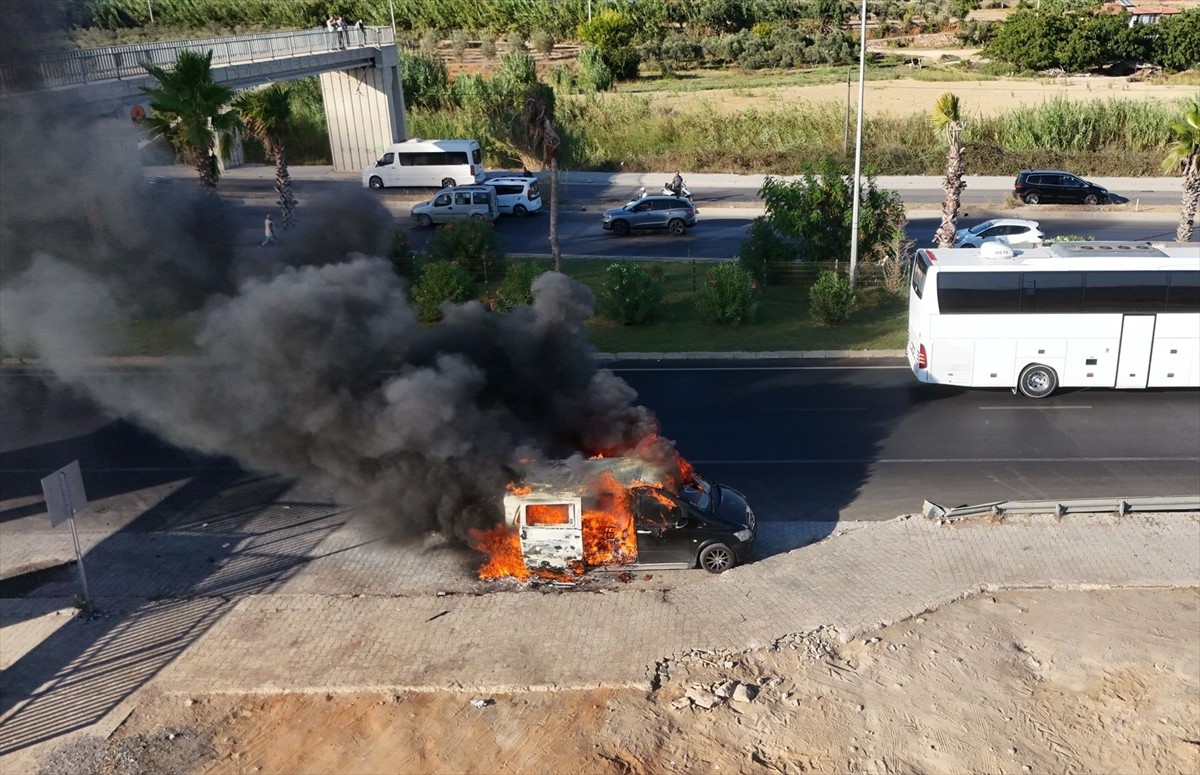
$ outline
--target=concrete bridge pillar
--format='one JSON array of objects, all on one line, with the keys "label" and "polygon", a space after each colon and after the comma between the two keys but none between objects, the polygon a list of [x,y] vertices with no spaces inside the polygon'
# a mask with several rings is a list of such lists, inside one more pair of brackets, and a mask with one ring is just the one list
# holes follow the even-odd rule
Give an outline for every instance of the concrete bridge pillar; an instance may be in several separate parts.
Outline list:
[{"label": "concrete bridge pillar", "polygon": [[387,145],[407,139],[405,111],[398,59],[395,47],[383,48],[377,60],[385,64],[375,67],[360,67],[342,71],[322,73],[319,77],[330,139],[333,167],[340,171],[359,171],[375,162]]}]

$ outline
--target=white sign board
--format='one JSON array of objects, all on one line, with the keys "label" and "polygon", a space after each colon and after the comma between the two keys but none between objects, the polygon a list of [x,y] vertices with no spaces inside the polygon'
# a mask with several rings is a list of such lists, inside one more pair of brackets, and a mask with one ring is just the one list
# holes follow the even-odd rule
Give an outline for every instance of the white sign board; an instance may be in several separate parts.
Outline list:
[{"label": "white sign board", "polygon": [[57,525],[70,518],[86,506],[87,502],[79,465],[77,460],[42,479],[41,483],[52,527]]}]

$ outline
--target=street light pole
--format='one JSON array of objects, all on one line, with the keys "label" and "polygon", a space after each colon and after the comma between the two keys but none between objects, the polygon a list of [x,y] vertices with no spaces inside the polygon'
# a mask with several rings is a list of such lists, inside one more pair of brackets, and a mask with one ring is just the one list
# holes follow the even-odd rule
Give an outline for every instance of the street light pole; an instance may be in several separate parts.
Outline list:
[{"label": "street light pole", "polygon": [[152,0],[147,0],[147,4],[149,13],[149,23],[154,25],[154,20],[152,4]]},{"label": "street light pole", "polygon": [[864,103],[865,58],[866,54],[866,23],[867,7],[866,0],[862,0],[860,15],[860,53],[858,103],[855,158],[853,182],[852,229],[851,235],[849,280],[852,288],[856,286],[857,268],[860,197],[861,184],[860,186]]},{"label": "street light pole", "polygon": [[389,6],[391,17],[391,25],[393,32],[393,40],[395,39],[396,31],[396,27],[394,7],[394,0],[389,0]]}]

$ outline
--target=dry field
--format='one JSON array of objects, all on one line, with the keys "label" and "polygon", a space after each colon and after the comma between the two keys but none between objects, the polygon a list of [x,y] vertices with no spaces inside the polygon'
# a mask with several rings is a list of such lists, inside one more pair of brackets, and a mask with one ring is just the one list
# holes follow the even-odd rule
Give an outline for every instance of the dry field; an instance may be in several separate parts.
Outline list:
[{"label": "dry field", "polygon": [[[146,772],[243,773],[738,773],[1053,773],[1190,773],[1200,771],[1200,599],[1197,589],[1098,591],[1030,590],[978,595],[844,643],[817,636],[794,639],[778,648],[731,655],[700,654],[673,663],[657,691],[617,688],[499,695],[441,692],[178,697],[144,693],[139,706],[109,741],[81,738],[62,747],[42,768],[47,775],[74,775]],[[739,698],[731,681],[748,687]]]}]

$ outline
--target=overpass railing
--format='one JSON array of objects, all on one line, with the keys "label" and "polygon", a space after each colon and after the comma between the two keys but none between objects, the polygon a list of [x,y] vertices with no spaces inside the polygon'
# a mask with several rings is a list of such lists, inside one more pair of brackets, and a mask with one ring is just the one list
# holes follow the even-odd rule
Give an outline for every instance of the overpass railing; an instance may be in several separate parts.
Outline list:
[{"label": "overpass railing", "polygon": [[395,44],[392,27],[369,27],[362,30],[348,29],[342,34],[319,29],[136,44],[50,53],[35,60],[0,67],[0,96],[107,80],[145,77],[144,64],[170,68],[182,50],[213,51],[212,64],[216,66],[280,59],[299,55],[368,47],[376,48]]}]

